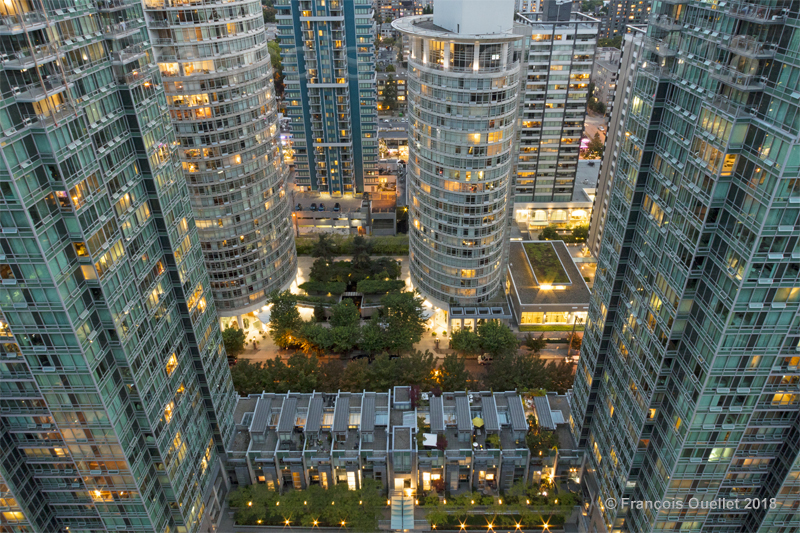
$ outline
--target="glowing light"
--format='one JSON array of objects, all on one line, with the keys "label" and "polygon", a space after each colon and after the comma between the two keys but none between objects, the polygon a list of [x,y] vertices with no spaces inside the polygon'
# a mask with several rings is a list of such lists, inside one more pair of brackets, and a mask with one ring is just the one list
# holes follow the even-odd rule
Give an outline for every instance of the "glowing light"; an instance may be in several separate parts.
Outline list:
[{"label": "glowing light", "polygon": [[290,524],[290,520],[286,519],[288,520],[285,520],[285,524],[288,526]]},{"label": "glowing light", "polygon": [[465,529],[465,524],[463,523],[460,524],[460,529],[463,529],[461,530]]},{"label": "glowing light", "polygon": [[530,500],[528,500],[530,499],[526,500],[526,502],[529,506],[530,503]]},{"label": "glowing light", "polygon": [[248,501],[248,506],[250,506],[251,508],[252,504],[252,501],[250,501],[249,503]]},{"label": "glowing light", "polygon": [[314,526],[317,526],[318,525],[318,521],[316,520],[314,520],[313,523]]},{"label": "glowing light", "polygon": [[521,524],[517,523],[516,525],[516,529],[520,529],[521,528]]},{"label": "glowing light", "polygon": [[387,500],[387,505],[390,505],[391,504],[391,500]]},{"label": "glowing light", "polygon": [[541,285],[540,288],[542,290],[552,290],[553,288],[553,286],[551,285]]},{"label": "glowing light", "polygon": [[473,504],[474,506],[475,502],[474,500],[473,500],[471,500],[471,504]]},{"label": "glowing light", "polygon": [[503,503],[501,498],[500,500],[499,498],[499,504],[502,504]]},{"label": "glowing light", "polygon": [[342,521],[341,524],[343,526],[345,526],[345,521]]}]

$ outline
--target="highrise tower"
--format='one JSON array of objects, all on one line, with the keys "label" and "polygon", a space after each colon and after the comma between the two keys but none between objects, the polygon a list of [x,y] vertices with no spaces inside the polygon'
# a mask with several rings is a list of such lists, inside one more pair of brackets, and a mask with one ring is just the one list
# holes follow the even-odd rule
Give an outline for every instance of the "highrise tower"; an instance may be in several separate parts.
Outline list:
[{"label": "highrise tower", "polygon": [[329,194],[336,197],[358,195],[364,192],[364,180],[377,176],[378,139],[377,134],[377,100],[374,44],[375,32],[373,0],[281,0],[274,5],[278,11],[279,37],[286,84],[284,99],[287,114],[292,120],[296,168],[295,184],[305,190]]},{"label": "highrise tower", "polygon": [[[614,531],[750,532],[783,530],[798,523],[797,479],[800,474],[800,397],[798,393],[800,353],[800,116],[797,53],[798,3],[777,1],[754,4],[735,2],[713,4],[692,0],[656,1],[641,60],[637,63],[617,157],[586,332],[576,379],[571,427],[588,454],[588,473],[600,491],[591,501],[597,508],[597,522]],[[626,506],[621,499],[680,502],[684,508],[656,511],[644,506]],[[741,502],[734,508],[708,505],[721,499]]]},{"label": "highrise tower", "polygon": [[295,276],[297,263],[290,214],[290,198],[286,189],[288,173],[280,154],[276,98],[261,5],[257,0],[232,3],[209,3],[169,0],[144,0],[146,23],[154,46],[155,58],[162,73],[169,111],[177,138],[178,152],[188,184],[212,290],[221,316],[238,316],[261,307],[272,292],[289,284]]},{"label": "highrise tower", "polygon": [[4,506],[1,530],[48,532],[70,531],[191,532],[205,530],[217,514],[225,481],[218,458],[233,429],[234,394],[187,189],[176,150],[161,80],[144,27],[141,3],[135,0],[102,0],[78,3],[9,0],[0,6],[2,149],[0,168],[0,426],[0,497]]},{"label": "highrise tower", "polygon": [[410,240],[410,270],[413,284],[438,307],[477,305],[495,296],[502,287],[507,259],[508,220],[511,203],[512,174],[516,158],[516,138],[522,37],[513,33],[513,0],[492,1],[438,0],[433,16],[406,17],[393,22],[394,27],[410,39],[408,78],[409,144],[408,180]]}]

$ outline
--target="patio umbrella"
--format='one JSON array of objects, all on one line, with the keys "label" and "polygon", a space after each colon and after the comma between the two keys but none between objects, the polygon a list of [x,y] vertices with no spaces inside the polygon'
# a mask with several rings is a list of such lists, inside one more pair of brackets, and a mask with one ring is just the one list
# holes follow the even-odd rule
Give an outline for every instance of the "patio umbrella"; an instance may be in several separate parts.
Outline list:
[{"label": "patio umbrella", "polygon": [[479,417],[475,417],[472,421],[474,426],[478,428],[483,427],[484,423],[484,421],[483,419]]}]

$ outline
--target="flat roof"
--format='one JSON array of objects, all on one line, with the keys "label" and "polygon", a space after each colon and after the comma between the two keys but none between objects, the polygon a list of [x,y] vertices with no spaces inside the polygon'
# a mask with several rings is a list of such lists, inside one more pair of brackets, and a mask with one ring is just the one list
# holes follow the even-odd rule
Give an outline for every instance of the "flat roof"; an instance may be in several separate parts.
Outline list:
[{"label": "flat roof", "polygon": [[[569,305],[577,307],[581,306],[588,308],[591,294],[580,272],[563,241],[511,241],[510,246],[508,271],[520,305],[529,306],[537,306]],[[544,289],[536,278],[524,246],[527,243],[551,243],[569,280],[565,283],[553,282],[550,287],[565,287],[561,289],[550,288]]]}]

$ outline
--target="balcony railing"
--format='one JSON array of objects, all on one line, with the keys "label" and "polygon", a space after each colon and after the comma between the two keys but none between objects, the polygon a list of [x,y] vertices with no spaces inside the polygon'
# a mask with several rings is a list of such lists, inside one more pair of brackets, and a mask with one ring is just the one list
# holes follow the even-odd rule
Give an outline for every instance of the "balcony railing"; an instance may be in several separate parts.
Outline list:
[{"label": "balcony railing", "polygon": [[750,36],[739,35],[732,38],[729,43],[721,43],[719,47],[738,55],[753,58],[769,58],[774,57],[777,49],[777,45],[772,43],[767,43],[759,41]]},{"label": "balcony railing", "polygon": [[787,18],[788,10],[783,8],[762,6],[762,5],[750,3],[732,3],[728,5],[727,11],[730,15],[741,19],[759,23],[779,24],[784,22]]},{"label": "balcony railing", "polygon": [[52,109],[46,114],[24,114],[23,119],[28,124],[53,125],[75,113],[75,110],[73,106],[67,103],[64,103]]},{"label": "balcony railing", "polygon": [[22,23],[24,22],[28,30],[38,29],[43,25],[47,25],[48,21],[44,14],[36,11],[32,11],[10,15],[0,16],[0,34],[5,33],[21,33],[23,29]]},{"label": "balcony railing", "polygon": [[661,57],[672,57],[676,55],[679,46],[678,42],[669,42],[662,40],[648,39],[645,43],[644,48],[650,51]]},{"label": "balcony railing", "polygon": [[60,77],[52,77],[50,78],[45,78],[42,83],[36,82],[24,86],[12,87],[12,91],[15,95],[18,102],[36,102],[41,100],[48,96],[61,92],[67,88],[65,81]]},{"label": "balcony railing", "polygon": [[7,69],[22,69],[33,68],[37,62],[40,64],[56,60],[60,51],[54,43],[48,43],[36,46],[32,49],[26,48],[20,50],[2,61],[3,67]]},{"label": "balcony railing", "polygon": [[143,43],[139,43],[137,44],[131,45],[119,51],[112,52],[111,55],[112,63],[125,64],[135,60],[145,54],[147,50]]},{"label": "balcony railing", "polygon": [[683,25],[675,19],[666,15],[660,15],[656,16],[651,16],[651,23],[657,27],[669,31],[674,31],[682,29]]},{"label": "balcony railing", "polygon": [[111,12],[116,11],[137,5],[139,2],[135,0],[98,0],[97,5],[99,11],[104,12]]},{"label": "balcony railing", "polygon": [[730,67],[721,67],[710,73],[711,77],[742,91],[758,91],[763,90],[766,86],[766,79],[760,76],[753,74],[744,74]]},{"label": "balcony railing", "polygon": [[106,25],[104,29],[104,37],[107,39],[119,39],[133,34],[139,31],[139,28],[129,23],[124,22]]}]

